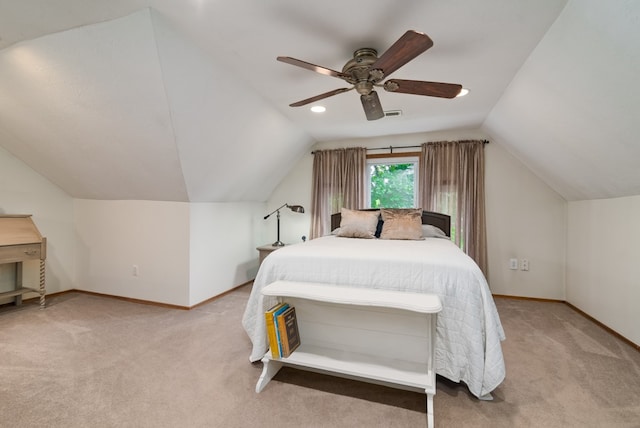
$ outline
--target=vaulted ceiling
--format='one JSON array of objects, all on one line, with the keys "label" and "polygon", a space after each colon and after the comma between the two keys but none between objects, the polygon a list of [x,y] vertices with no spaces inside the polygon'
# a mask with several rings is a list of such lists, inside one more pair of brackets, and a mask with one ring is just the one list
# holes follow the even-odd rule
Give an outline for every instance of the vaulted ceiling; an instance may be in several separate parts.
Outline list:
[{"label": "vaulted ceiling", "polygon": [[[291,0],[258,1],[175,0],[0,0],[0,145],[74,197],[96,199],[133,199],[204,202],[265,200],[293,164],[317,141],[473,128],[479,128],[510,151],[567,200],[604,198],[640,194],[639,139],[640,92],[634,79],[640,74],[640,3],[633,0],[484,0],[406,0],[369,0],[306,2]],[[393,78],[460,83],[471,91],[465,98],[445,99],[378,91],[384,110],[402,110],[402,116],[367,122],[355,91],[321,100],[328,110],[319,116],[306,107],[290,108],[290,103],[345,86],[343,81],[276,61],[278,55],[290,56],[339,71],[357,48],[369,47],[383,52],[409,28],[429,34],[435,45],[394,73]]]}]

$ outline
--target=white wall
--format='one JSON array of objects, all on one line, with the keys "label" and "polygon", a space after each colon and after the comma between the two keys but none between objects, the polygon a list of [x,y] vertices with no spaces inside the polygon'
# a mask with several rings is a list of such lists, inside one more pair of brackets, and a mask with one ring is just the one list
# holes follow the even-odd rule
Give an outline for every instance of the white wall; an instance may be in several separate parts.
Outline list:
[{"label": "white wall", "polygon": [[[556,299],[564,299],[564,275],[566,224],[566,202],[498,144],[493,142],[486,146],[487,223],[489,260],[489,281],[493,293],[498,294]],[[289,211],[281,220],[281,234],[285,243],[299,242],[301,235],[308,235],[310,226],[310,208],[313,155],[308,153],[297,164],[269,198],[268,207],[273,209],[285,202],[302,204],[308,212],[301,218]],[[317,143],[312,150],[360,146],[371,148],[378,147],[417,145],[429,141],[473,139],[489,139],[479,130],[459,130],[447,132],[427,133]],[[508,262],[510,257],[527,258],[530,262],[530,271],[509,271]]]},{"label": "white wall", "polygon": [[[0,213],[31,213],[41,232],[48,238],[47,291],[51,293],[75,288],[109,294],[186,306],[193,305],[252,279],[257,268],[256,246],[273,242],[276,238],[276,216],[263,221],[263,216],[284,203],[304,205],[306,214],[298,214],[285,209],[281,211],[281,239],[287,243],[299,242],[302,236],[308,236],[310,223],[311,179],[313,156],[308,152],[297,162],[266,203],[195,204],[168,202],[74,200],[6,151],[0,148]],[[564,256],[566,245],[566,203],[498,144],[493,142],[487,146],[487,200],[489,260],[489,278],[493,293],[512,295],[564,299]],[[426,141],[454,139],[487,138],[479,130],[470,130],[318,143],[313,150],[360,145],[370,147],[416,145]],[[509,271],[508,260],[513,257],[530,259],[530,272]],[[25,284],[35,286],[38,278],[37,264],[25,265]],[[134,263],[139,267],[138,277],[131,275]]]},{"label": "white wall", "polygon": [[[47,180],[4,149],[0,147],[0,214],[32,214],[32,218],[41,234],[47,238],[46,279],[47,293],[58,292],[75,288],[74,261],[73,199],[59,188]],[[23,282],[26,287],[39,288],[39,261],[30,261],[23,264]],[[0,284],[13,286],[12,277],[10,282],[0,279]],[[8,269],[4,265],[0,272],[0,276],[4,277]],[[27,298],[38,296],[31,293]],[[9,138],[1,134],[0,138]]]},{"label": "white wall", "polygon": [[258,269],[258,253],[255,248],[262,243],[263,218],[265,210],[265,203],[190,203],[190,273],[189,304],[194,305],[253,279]]},{"label": "white wall", "polygon": [[[292,205],[303,205],[305,213],[296,213],[286,208],[280,211],[280,240],[286,244],[291,244],[301,242],[302,236],[309,237],[311,204],[311,186],[313,159],[310,149],[291,169],[289,173],[270,196],[263,217],[279,207],[285,203]],[[262,245],[274,243],[277,239],[277,219],[275,214],[263,221],[263,240]]]},{"label": "white wall", "polygon": [[[78,199],[74,202],[77,255],[77,289],[182,306],[189,306],[189,261],[190,215],[188,203],[147,201],[103,201]],[[133,271],[134,264],[139,269],[136,277]]]},{"label": "white wall", "polygon": [[[489,264],[488,274],[492,292],[496,294],[565,300],[565,282],[564,271],[566,252],[566,201],[535,175],[524,164],[508,153],[498,142],[492,142],[485,147],[485,166],[486,206]],[[529,260],[529,271],[509,270],[509,258],[517,258],[520,264],[523,258]]]},{"label": "white wall", "polygon": [[567,279],[567,301],[636,344],[640,344],[640,271],[638,243],[640,239],[640,196],[621,198],[570,202],[568,206],[568,249],[566,275]]},{"label": "white wall", "polygon": [[[258,269],[258,253],[255,248],[260,245],[264,203],[194,203],[143,201],[109,201],[75,200],[75,219],[78,254],[78,289],[112,295],[189,307],[229,290],[252,279]],[[137,266],[138,274],[134,276],[133,265]]]},{"label": "white wall", "polygon": [[[262,218],[267,211],[265,202],[198,204],[150,201],[109,201],[74,199],[5,150],[0,147],[0,214],[31,214],[39,230],[48,240],[46,266],[46,286],[48,294],[75,289],[182,306],[191,306],[253,279],[258,267],[258,253],[255,248],[267,240],[266,231],[268,226]],[[24,262],[24,286],[39,287],[39,262]],[[13,288],[15,278],[13,264],[2,264],[0,268],[0,292]],[[138,267],[138,276],[133,275],[133,265]],[[24,297],[38,297],[33,293]],[[0,304],[11,300],[5,298]]]}]

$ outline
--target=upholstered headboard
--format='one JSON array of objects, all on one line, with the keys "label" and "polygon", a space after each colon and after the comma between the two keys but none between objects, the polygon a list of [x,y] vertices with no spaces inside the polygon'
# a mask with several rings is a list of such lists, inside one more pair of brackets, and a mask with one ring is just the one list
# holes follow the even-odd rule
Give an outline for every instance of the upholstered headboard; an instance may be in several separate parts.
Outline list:
[{"label": "upholstered headboard", "polygon": [[[423,211],[422,216],[422,224],[432,225],[437,227],[441,229],[446,235],[450,237],[451,230],[451,220],[449,215],[444,214],[435,212],[427,211]],[[341,222],[341,213],[336,213],[331,215],[331,229],[332,231],[339,227]],[[361,211],[376,211],[379,209],[364,209]]]}]

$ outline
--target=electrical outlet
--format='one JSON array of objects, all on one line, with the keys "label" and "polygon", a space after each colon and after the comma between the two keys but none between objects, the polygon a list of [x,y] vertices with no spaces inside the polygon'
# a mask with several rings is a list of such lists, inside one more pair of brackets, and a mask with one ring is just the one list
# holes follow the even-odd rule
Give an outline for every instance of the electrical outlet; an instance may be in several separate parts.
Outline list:
[{"label": "electrical outlet", "polygon": [[132,275],[134,276],[138,276],[139,272],[138,267],[138,265],[133,265],[132,268]]},{"label": "electrical outlet", "polygon": [[509,262],[509,268],[512,270],[517,270],[518,268],[518,259],[516,258],[511,258]]},{"label": "electrical outlet", "polygon": [[522,271],[528,271],[529,269],[529,260],[527,259],[523,259],[521,260],[521,264],[520,266]]}]

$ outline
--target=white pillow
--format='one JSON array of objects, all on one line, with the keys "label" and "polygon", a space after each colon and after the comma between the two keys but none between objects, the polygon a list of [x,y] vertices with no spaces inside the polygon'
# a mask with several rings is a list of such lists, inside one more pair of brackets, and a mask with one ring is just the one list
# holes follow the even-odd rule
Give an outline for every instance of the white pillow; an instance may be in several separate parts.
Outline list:
[{"label": "white pillow", "polygon": [[428,237],[450,239],[445,233],[444,231],[437,227],[432,225],[424,225],[423,223],[422,227],[423,237],[428,238]]}]

